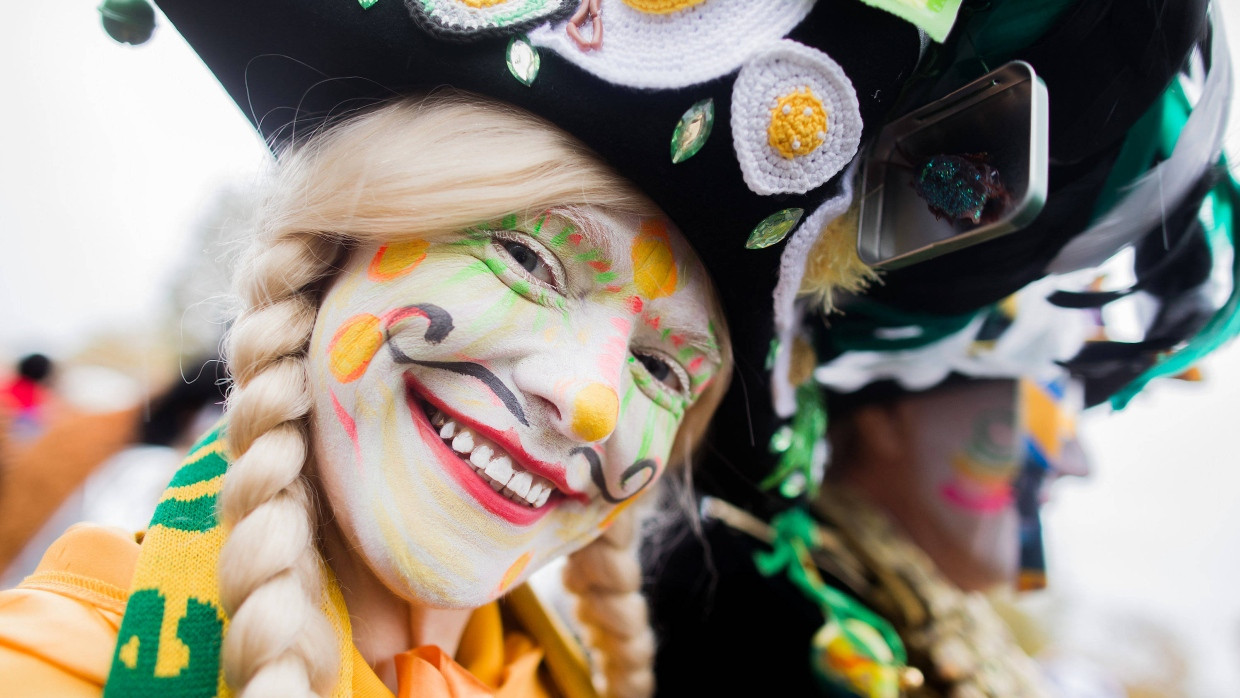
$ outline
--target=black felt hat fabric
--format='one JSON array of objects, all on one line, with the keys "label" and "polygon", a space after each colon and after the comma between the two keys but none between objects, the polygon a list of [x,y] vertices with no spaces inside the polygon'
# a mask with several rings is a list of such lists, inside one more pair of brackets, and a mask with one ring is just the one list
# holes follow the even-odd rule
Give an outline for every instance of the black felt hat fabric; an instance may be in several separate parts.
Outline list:
[{"label": "black felt hat fabric", "polygon": [[[776,49],[784,50],[793,64],[806,52],[833,60],[853,88],[859,141],[875,133],[918,61],[923,44],[915,26],[854,0],[791,0],[773,3],[729,0],[707,2],[660,21],[668,23],[651,49],[659,59],[623,84],[598,77],[577,64],[594,58],[539,47],[541,69],[529,87],[510,75],[505,59],[508,40],[531,24],[472,32],[445,32],[425,8],[455,4],[448,0],[380,0],[366,10],[355,0],[190,1],[160,0],[160,8],[199,54],[263,135],[277,145],[310,133],[317,125],[382,99],[450,87],[497,99],[539,115],[574,135],[650,196],[689,238],[718,284],[730,326],[737,362],[736,386],[721,408],[717,449],[754,463],[765,461],[765,444],[774,428],[766,358],[773,335],[772,296],[779,274],[781,247],[745,250],[748,234],[765,218],[784,209],[803,209],[807,216],[841,188],[839,173],[798,191],[758,195],[748,184],[734,146],[733,100],[739,72]],[[673,130],[687,109],[706,98],[714,101],[713,133],[695,156],[675,165],[668,154]],[[620,51],[626,2],[603,0],[605,33],[601,56]],[[686,70],[708,78],[691,84],[658,87],[651,84],[681,82],[676,62],[666,64],[663,55],[680,55]],[[549,18],[563,18],[563,11],[547,3]],[[538,31],[561,32],[561,25],[553,22]],[[764,122],[752,138],[767,141]],[[708,12],[713,5],[728,14],[715,17]],[[844,123],[833,114],[831,128]]]}]

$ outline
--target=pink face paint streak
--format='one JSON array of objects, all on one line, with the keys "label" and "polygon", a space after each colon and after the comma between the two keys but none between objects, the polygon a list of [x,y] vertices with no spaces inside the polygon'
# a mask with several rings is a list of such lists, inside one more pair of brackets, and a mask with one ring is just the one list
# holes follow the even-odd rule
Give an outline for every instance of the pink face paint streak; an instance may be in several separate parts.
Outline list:
[{"label": "pink face paint streak", "polygon": [[1014,497],[1010,486],[1003,486],[990,491],[973,492],[959,483],[952,482],[944,485],[940,492],[941,496],[950,503],[962,509],[984,514],[994,514],[1008,507],[1012,502]]},{"label": "pink face paint streak", "polygon": [[355,420],[351,417],[338,400],[334,392],[329,391],[332,402],[334,413],[352,444],[354,449],[355,462],[355,466],[360,472],[362,463],[362,459],[358,434]]},{"label": "pink face paint streak", "polygon": [[995,514],[1013,503],[1013,483],[1019,471],[1019,463],[1014,452],[1012,428],[1013,420],[1011,410],[990,409],[982,412],[976,417],[970,439],[962,451],[952,459],[953,478],[940,488],[940,494],[949,505],[978,514]]},{"label": "pink face paint streak", "polygon": [[632,330],[632,322],[624,318],[612,317],[611,323],[617,334],[611,336],[604,343],[598,355],[598,367],[602,376],[610,379],[621,374],[628,356],[628,345],[627,338]]}]

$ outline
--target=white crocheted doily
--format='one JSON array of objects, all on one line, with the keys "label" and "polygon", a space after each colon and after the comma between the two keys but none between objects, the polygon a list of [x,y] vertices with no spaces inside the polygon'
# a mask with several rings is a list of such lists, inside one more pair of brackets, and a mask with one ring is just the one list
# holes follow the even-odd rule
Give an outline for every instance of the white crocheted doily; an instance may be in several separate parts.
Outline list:
[{"label": "white crocheted doily", "polygon": [[[532,43],[550,50],[597,77],[612,83],[638,88],[677,88],[697,84],[731,73],[752,56],[784,36],[805,18],[813,6],[815,0],[602,0],[600,8],[604,30],[602,48],[584,52],[567,35],[564,22],[541,26],[528,33]],[[654,8],[681,8],[671,12],[655,12]]]},{"label": "white crocheted doily", "polygon": [[475,34],[531,22],[565,11],[569,4],[576,5],[575,0],[406,0],[411,10],[419,20],[432,25],[441,33],[465,37]]},{"label": "white crocheted doily", "polygon": [[734,84],[731,117],[734,145],[746,184],[757,194],[805,193],[825,183],[851,161],[859,146],[862,124],[857,97],[851,82],[838,64],[824,53],[791,40],[783,40],[744,64]]}]

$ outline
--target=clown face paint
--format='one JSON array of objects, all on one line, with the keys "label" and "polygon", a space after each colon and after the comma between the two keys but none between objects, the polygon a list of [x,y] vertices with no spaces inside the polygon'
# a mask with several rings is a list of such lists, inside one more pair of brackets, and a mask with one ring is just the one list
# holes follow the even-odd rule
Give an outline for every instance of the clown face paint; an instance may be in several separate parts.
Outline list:
[{"label": "clown face paint", "polygon": [[335,518],[351,547],[388,587],[412,602],[443,608],[474,608],[500,595],[546,563],[581,547],[601,533],[614,514],[661,476],[683,415],[720,367],[704,270],[683,238],[664,221],[587,209],[555,210],[524,219],[515,216],[444,239],[359,248],[323,301],[308,352],[314,393],[313,439],[319,475]]},{"label": "clown face paint", "polygon": [[909,476],[891,485],[901,492],[902,511],[896,512],[913,538],[958,585],[979,590],[1015,578],[1019,553],[1019,522],[1011,490],[1021,462],[1016,417],[1017,382],[1000,380],[970,382],[901,397],[902,427],[908,434],[908,462],[903,471]]}]

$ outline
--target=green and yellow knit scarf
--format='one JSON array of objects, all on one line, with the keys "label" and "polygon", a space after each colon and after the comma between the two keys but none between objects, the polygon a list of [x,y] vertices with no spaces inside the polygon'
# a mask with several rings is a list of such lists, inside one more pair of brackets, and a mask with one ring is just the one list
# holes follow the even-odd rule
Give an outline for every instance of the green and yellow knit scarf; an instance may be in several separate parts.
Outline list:
[{"label": "green and yellow knit scarf", "polygon": [[[194,446],[172,479],[154,513],[143,542],[104,694],[105,698],[194,698],[232,695],[224,683],[220,663],[221,643],[228,621],[219,601],[217,562],[226,535],[217,518],[216,503],[228,465],[223,420]],[[339,657],[352,658],[351,636],[346,609],[337,585],[330,580],[325,591],[325,610],[341,641]],[[349,696],[352,683],[352,662],[343,660],[333,698]]]}]

